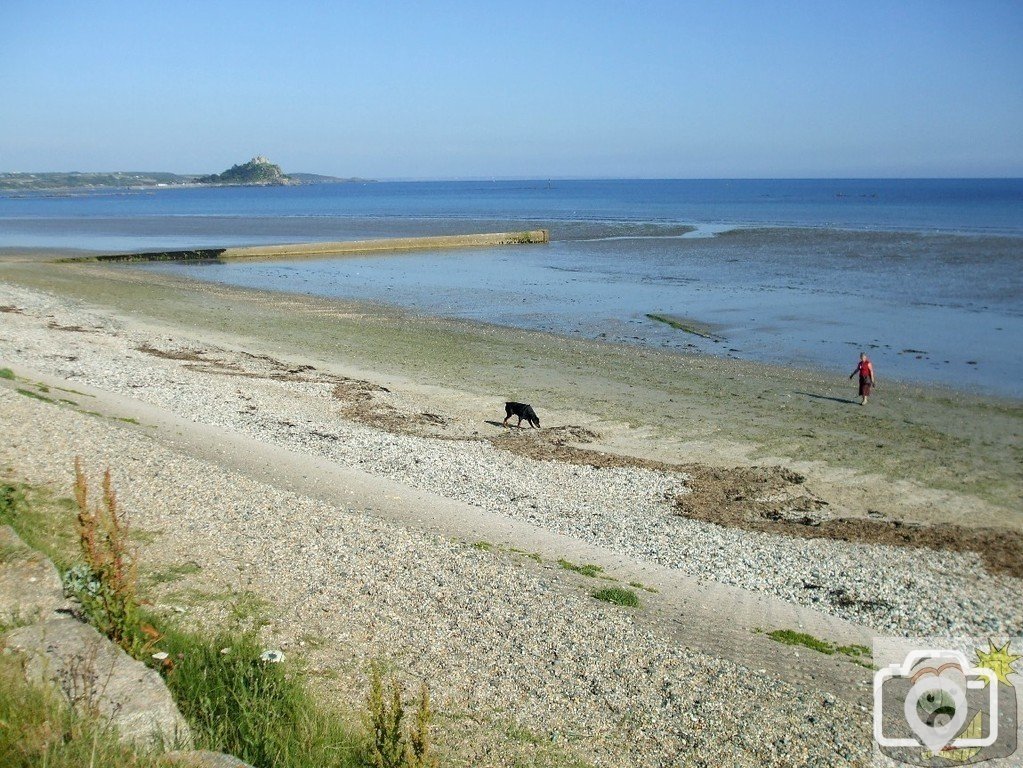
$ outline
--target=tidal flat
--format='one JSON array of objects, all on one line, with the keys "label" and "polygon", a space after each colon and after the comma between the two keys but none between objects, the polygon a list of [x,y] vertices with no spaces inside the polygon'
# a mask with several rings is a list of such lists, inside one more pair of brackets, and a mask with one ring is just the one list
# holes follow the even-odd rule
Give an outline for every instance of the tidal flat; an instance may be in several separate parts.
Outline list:
[{"label": "tidal flat", "polygon": [[544,409],[589,415],[612,428],[605,429],[608,450],[671,461],[705,461],[715,463],[792,463],[835,488],[850,512],[864,514],[870,508],[903,518],[1023,527],[1023,403],[1017,400],[884,380],[867,408],[858,407],[846,371],[827,372],[570,338],[552,334],[421,315],[382,305],[236,288],[125,268],[86,264],[47,264],[9,259],[0,268],[2,279],[130,314],[151,323],[185,326],[215,337],[242,339],[274,353],[287,352],[450,391],[528,401]]}]

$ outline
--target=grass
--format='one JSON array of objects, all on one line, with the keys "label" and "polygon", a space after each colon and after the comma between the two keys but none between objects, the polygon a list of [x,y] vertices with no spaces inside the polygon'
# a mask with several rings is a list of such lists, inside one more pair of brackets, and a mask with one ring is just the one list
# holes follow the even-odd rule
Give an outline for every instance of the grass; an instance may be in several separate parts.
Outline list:
[{"label": "grass", "polygon": [[5,478],[0,484],[0,524],[10,524],[29,547],[41,551],[61,570],[67,569],[73,563],[77,550],[77,544],[73,529],[75,501],[68,498],[58,498],[44,490],[27,486]]},{"label": "grass", "polygon": [[[16,392],[22,395],[45,403],[70,406],[83,414],[103,418],[108,418],[112,420],[137,426],[142,426],[141,422],[133,417],[109,416],[93,410],[84,409],[76,401],[65,398],[55,398],[47,396],[50,391],[50,387],[40,382],[34,382],[37,391],[26,388],[17,388]],[[17,376],[8,368],[0,368],[0,379],[16,380]],[[58,390],[91,398],[91,395],[60,387],[54,387]]]},{"label": "grass", "polygon": [[869,659],[871,655],[870,649],[864,646],[855,644],[847,645],[838,645],[806,633],[788,629],[782,629],[768,632],[767,636],[782,644],[805,647],[826,655],[840,654],[847,656],[857,663],[868,668],[873,666],[863,659]]},{"label": "grass", "polygon": [[0,658],[0,764],[6,768],[80,768],[84,766],[101,766],[105,768],[156,768],[165,764],[156,755],[137,754],[132,748],[118,743],[117,735],[97,718],[74,713],[55,689],[27,683],[23,667],[24,659],[18,654],[1,653]]},{"label": "grass", "polygon": [[594,592],[592,596],[596,599],[622,606],[629,607],[637,607],[641,604],[638,595],[633,591],[629,589],[620,587],[610,587]]},{"label": "grass", "polygon": [[168,656],[173,665],[165,672],[167,683],[179,707],[195,733],[198,748],[227,752],[259,768],[278,766],[305,768],[363,766],[368,753],[367,739],[342,713],[323,706],[311,696],[300,668],[289,662],[268,663],[258,660],[264,649],[254,629],[226,631],[206,639],[187,631],[169,629],[159,643]]},{"label": "grass", "polygon": [[543,563],[543,558],[539,552],[531,552],[513,547],[508,550],[515,554],[521,555],[533,560],[537,563]]},{"label": "grass", "polygon": [[768,637],[780,643],[788,645],[799,645],[829,655],[834,654],[836,649],[835,645],[827,641],[817,638],[812,635],[792,630],[784,629],[786,630],[775,630],[767,633]]},{"label": "grass", "polygon": [[484,541],[478,541],[470,545],[474,548],[478,550],[488,552],[492,551],[493,546],[490,542]]},{"label": "grass", "polygon": [[657,593],[658,591],[656,588],[650,587],[643,584],[637,581],[632,581],[634,582],[629,582],[629,586],[639,589],[643,590],[650,593]]},{"label": "grass", "polygon": [[64,392],[81,396],[86,397],[94,397],[94,396],[80,391],[68,388],[56,386],[53,388],[63,392]]},{"label": "grass", "polygon": [[53,404],[57,403],[54,399],[28,389],[18,388],[15,390],[20,394],[34,399]]},{"label": "grass", "polygon": [[587,577],[594,578],[598,577],[604,571],[603,567],[593,564],[587,564],[577,565],[563,558],[558,560],[558,563],[563,569],[575,572]]},{"label": "grass", "polygon": [[[326,704],[313,696],[304,667],[290,659],[274,664],[259,659],[265,648],[258,636],[267,605],[252,593],[231,594],[232,605],[221,632],[208,636],[151,614],[139,601],[132,540],[109,480],[105,479],[101,502],[92,503],[80,469],[75,500],[54,498],[43,490],[5,480],[0,486],[0,523],[11,523],[28,545],[47,553],[65,574],[101,581],[96,590],[118,599],[86,613],[99,620],[100,629],[123,644],[133,655],[161,672],[178,706],[191,727],[197,748],[229,753],[258,768],[352,768],[383,765],[388,768],[432,768],[429,694],[423,687],[411,724],[389,735],[409,747],[384,764],[375,761],[374,742],[356,711]],[[62,698],[53,691],[25,686],[14,656],[0,654],[0,766],[135,766],[142,768],[164,764],[154,755],[137,755],[116,743],[116,736],[61,706]],[[157,581],[172,581],[200,570],[193,562],[154,573]],[[155,650],[167,653],[166,659],[153,659]],[[400,684],[392,678],[391,686],[400,692]],[[22,681],[16,685],[4,675]]]},{"label": "grass", "polygon": [[154,572],[148,575],[148,579],[151,584],[173,583],[200,571],[201,567],[197,564],[193,562],[188,562],[183,564],[170,566],[163,570]]}]

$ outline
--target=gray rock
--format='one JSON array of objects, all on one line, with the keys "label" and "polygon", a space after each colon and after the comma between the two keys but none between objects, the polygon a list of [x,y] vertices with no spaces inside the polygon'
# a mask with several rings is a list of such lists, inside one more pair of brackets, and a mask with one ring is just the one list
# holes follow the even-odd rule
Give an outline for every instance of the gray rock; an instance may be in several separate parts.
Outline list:
[{"label": "gray rock", "polygon": [[190,730],[177,708],[169,691],[158,673],[135,660],[88,625],[70,618],[58,617],[41,623],[13,630],[5,636],[6,647],[27,655],[26,676],[34,682],[55,682],[77,712],[97,714],[102,720],[118,729],[121,740],[141,746],[190,746],[192,742]]},{"label": "gray rock", "polygon": [[12,623],[28,623],[48,617],[65,602],[59,573],[48,558],[28,547],[9,525],[0,526],[0,621]]},{"label": "gray rock", "polygon": [[167,764],[184,768],[253,768],[251,765],[231,755],[224,753],[219,753],[206,750],[192,750],[188,751],[177,751],[164,754],[163,759]]}]

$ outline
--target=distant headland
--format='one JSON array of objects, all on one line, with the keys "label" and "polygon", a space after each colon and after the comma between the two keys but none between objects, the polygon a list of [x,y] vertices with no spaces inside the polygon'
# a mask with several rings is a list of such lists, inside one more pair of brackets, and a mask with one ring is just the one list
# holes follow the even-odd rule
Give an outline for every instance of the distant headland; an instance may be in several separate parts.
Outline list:
[{"label": "distant headland", "polygon": [[132,189],[189,186],[276,186],[310,184],[368,182],[374,180],[359,178],[346,178],[308,173],[283,173],[281,167],[263,156],[257,156],[245,163],[236,165],[218,174],[177,174],[166,172],[52,172],[40,173],[18,172],[0,172],[0,192],[24,192],[47,191],[58,192],[97,189]]}]

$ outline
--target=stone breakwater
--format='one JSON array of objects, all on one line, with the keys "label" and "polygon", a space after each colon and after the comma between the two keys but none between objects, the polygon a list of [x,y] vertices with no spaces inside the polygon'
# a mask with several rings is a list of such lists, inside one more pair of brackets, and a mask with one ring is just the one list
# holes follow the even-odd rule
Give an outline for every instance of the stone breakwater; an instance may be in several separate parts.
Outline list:
[{"label": "stone breakwater", "polygon": [[175,261],[211,260],[226,261],[253,260],[284,260],[310,258],[335,258],[340,256],[424,250],[438,250],[464,248],[481,248],[501,246],[549,243],[549,230],[542,229],[515,232],[377,239],[354,241],[301,243],[245,247],[205,248],[155,252],[123,253],[65,259],[61,261],[73,261],[85,259],[101,261]]}]

